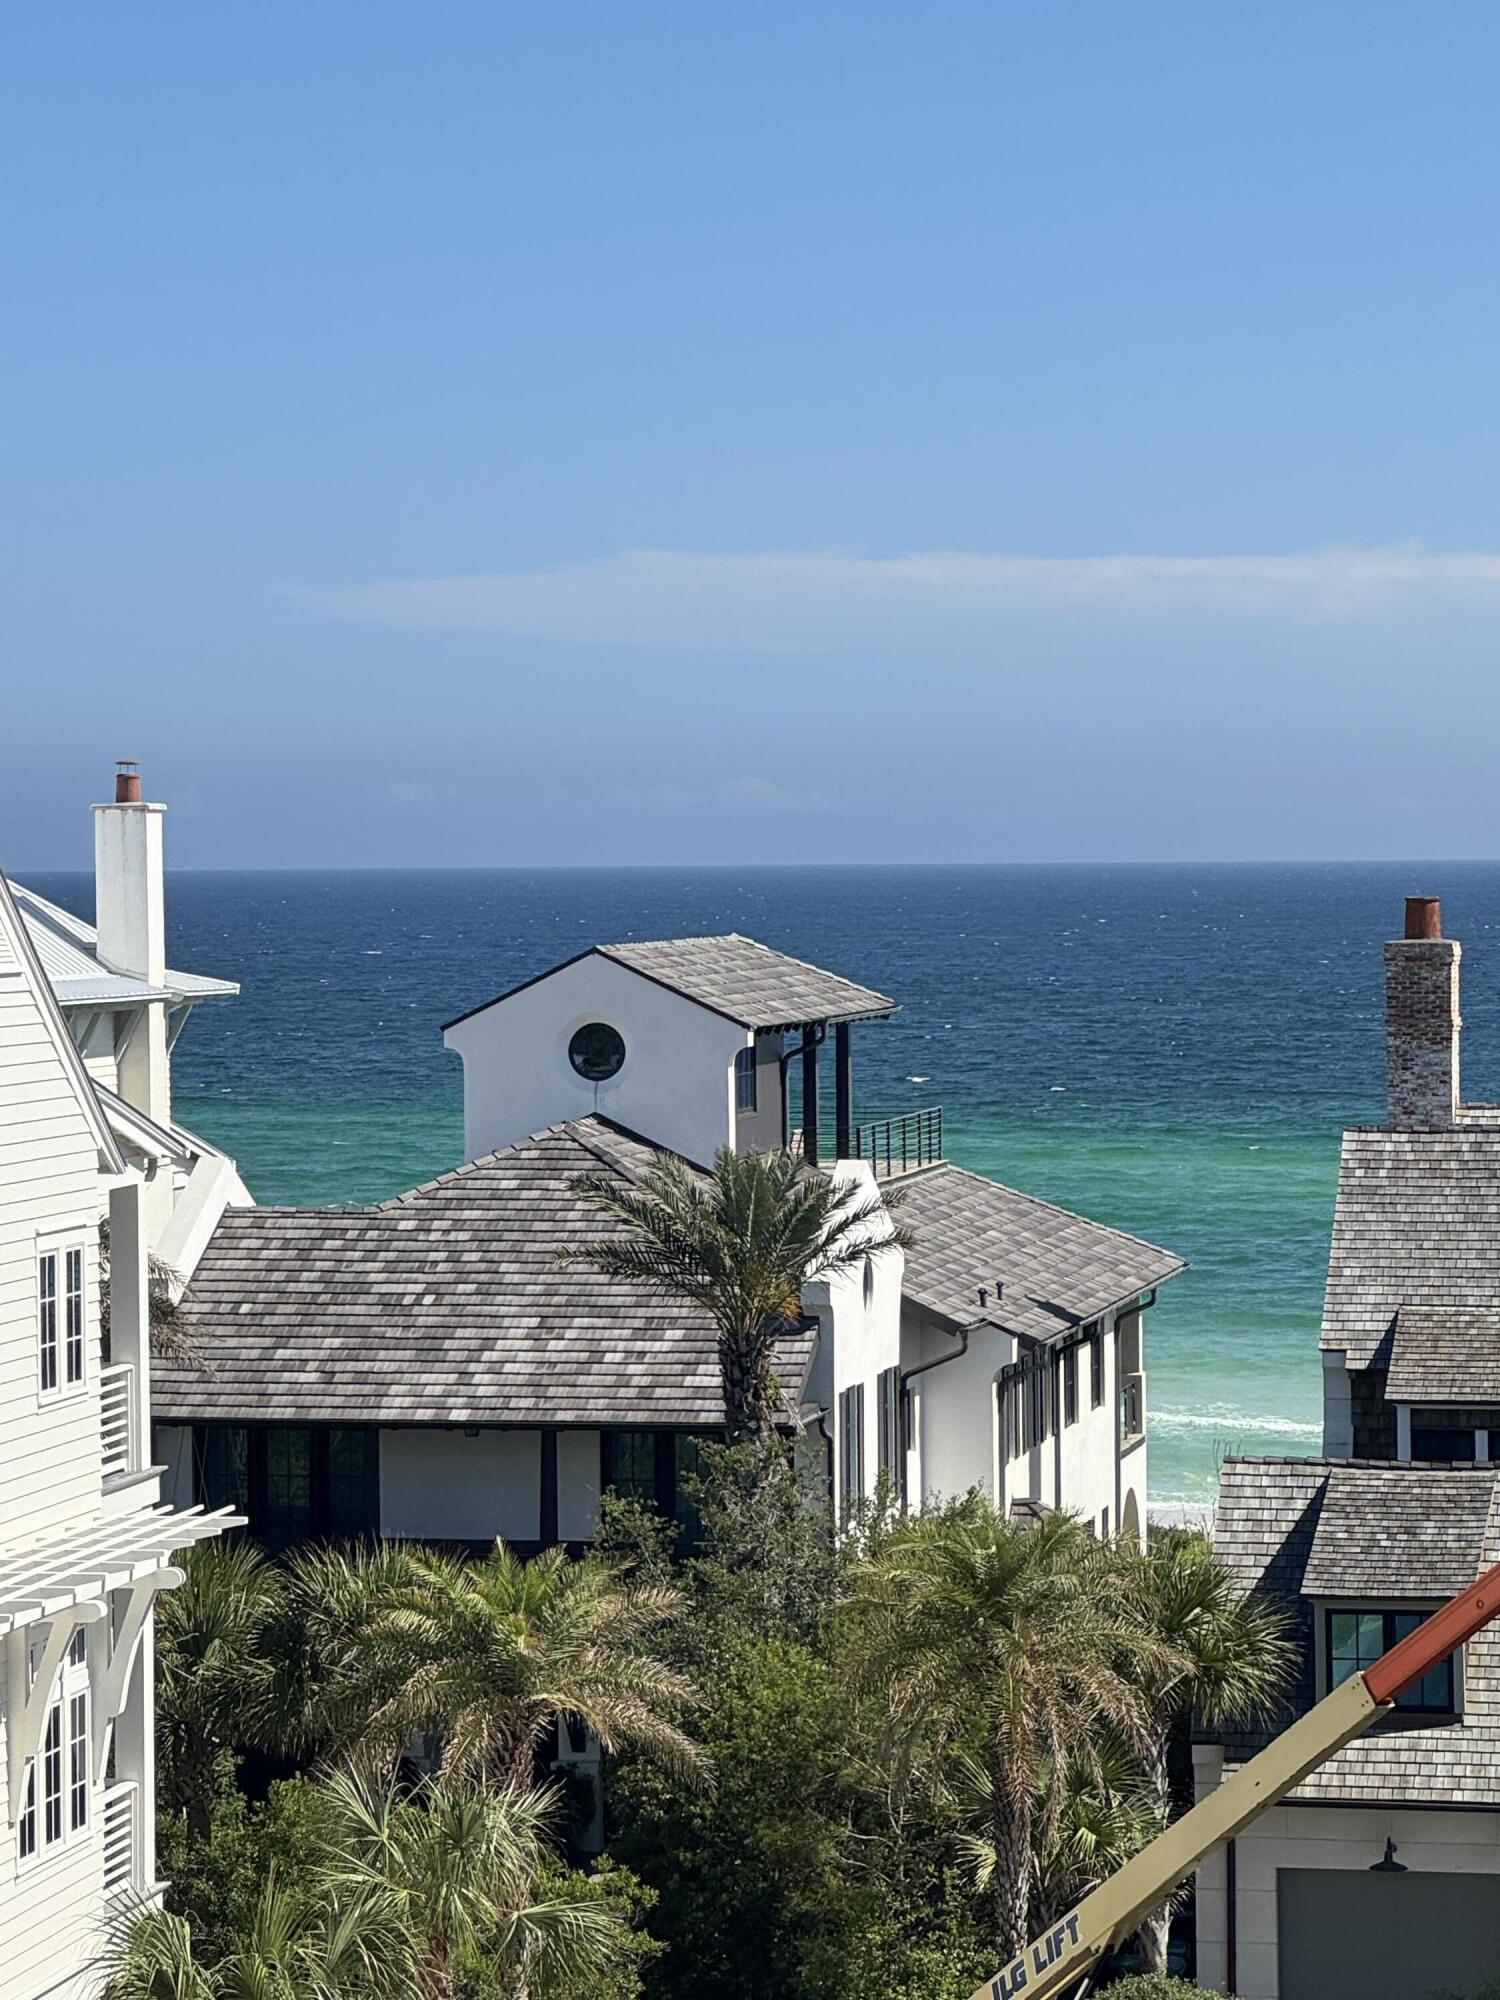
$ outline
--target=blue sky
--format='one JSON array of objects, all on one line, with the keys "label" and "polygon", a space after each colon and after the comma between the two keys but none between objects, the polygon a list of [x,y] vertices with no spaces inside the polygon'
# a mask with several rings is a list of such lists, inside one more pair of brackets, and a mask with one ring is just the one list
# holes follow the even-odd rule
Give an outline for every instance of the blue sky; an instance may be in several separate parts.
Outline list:
[{"label": "blue sky", "polygon": [[86,860],[88,813],[117,753],[141,758],[180,865],[1493,855],[1500,601],[1498,13],[1481,5],[942,5],[340,5],[13,9],[1,61],[0,630],[8,692],[0,857],[19,870]]}]

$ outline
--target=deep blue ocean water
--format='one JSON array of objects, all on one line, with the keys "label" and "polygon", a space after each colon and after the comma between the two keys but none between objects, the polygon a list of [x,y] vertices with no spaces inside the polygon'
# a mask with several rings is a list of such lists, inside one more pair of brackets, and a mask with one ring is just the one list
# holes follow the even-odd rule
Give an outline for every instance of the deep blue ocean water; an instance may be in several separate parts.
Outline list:
[{"label": "deep blue ocean water", "polygon": [[[241,998],[198,1007],[174,1056],[178,1117],[233,1153],[260,1201],[362,1201],[382,1198],[460,1161],[461,1068],[440,1044],[440,1022],[597,940],[737,929],[897,996],[901,1013],[855,1031],[857,1116],[944,1105],[949,1155],[969,1166],[1174,1248],[1191,1261],[1148,1318],[1153,1496],[1206,1499],[1226,1450],[1314,1451],[1320,1430],[1317,1331],[1341,1126],[1381,1116],[1381,940],[1398,932],[1405,893],[1441,893],[1447,932],[1464,940],[1465,1096],[1500,1099],[1500,865],[1402,865],[807,868],[180,874],[168,882],[173,962],[241,981]],[[88,877],[31,875],[37,890],[91,916]]]}]

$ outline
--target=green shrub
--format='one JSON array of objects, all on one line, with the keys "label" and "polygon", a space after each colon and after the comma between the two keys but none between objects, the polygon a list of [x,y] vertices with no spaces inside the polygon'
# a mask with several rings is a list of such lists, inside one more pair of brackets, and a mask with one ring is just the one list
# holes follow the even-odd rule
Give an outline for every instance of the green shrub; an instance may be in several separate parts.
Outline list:
[{"label": "green shrub", "polygon": [[1191,1981],[1163,1973],[1144,1973],[1129,1975],[1101,1990],[1111,2000],[1224,2000],[1217,1990],[1205,1989]]}]

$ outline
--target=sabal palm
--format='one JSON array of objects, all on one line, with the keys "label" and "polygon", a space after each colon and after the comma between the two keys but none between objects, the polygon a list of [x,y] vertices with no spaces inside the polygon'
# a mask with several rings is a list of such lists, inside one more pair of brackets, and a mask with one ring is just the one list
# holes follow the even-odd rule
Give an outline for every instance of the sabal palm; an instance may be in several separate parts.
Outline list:
[{"label": "sabal palm", "polygon": [[849,1610],[848,1656],[855,1687],[884,1693],[894,1733],[924,1735],[940,1750],[966,1743],[983,1775],[988,1801],[989,1884],[998,1951],[1006,1958],[1024,1946],[1032,1897],[1034,1842],[1045,1846],[1062,1812],[1068,1767],[1107,1726],[1132,1741],[1144,1731],[1143,1703],[1127,1669],[1140,1651],[1154,1652],[1158,1644],[1123,1626],[1098,1582],[1092,1544],[1073,1518],[1055,1513],[1026,1528],[1007,1522],[978,1500],[900,1525],[873,1559],[856,1571]]},{"label": "sabal palm", "polygon": [[834,1181],[786,1150],[741,1155],[721,1148],[711,1173],[703,1176],[675,1156],[662,1156],[634,1184],[604,1171],[579,1177],[572,1188],[618,1224],[614,1233],[563,1251],[560,1262],[589,1264],[607,1275],[626,1278],[702,1306],[716,1325],[728,1431],[732,1443],[771,1436],[785,1413],[778,1406],[773,1365],[776,1336],[799,1318],[803,1284],[844,1271],[870,1255],[910,1246],[911,1236],[890,1220],[900,1195],[880,1196],[859,1179]]},{"label": "sabal palm", "polygon": [[138,1919],[115,1954],[106,1989],[107,2000],[406,2000],[413,1992],[422,1958],[404,1924],[400,1900],[380,1884],[354,1884],[320,1876],[294,1885],[273,1872],[258,1900],[247,1933],[216,1963],[204,1964],[195,1957],[190,1926],[181,1918],[159,1909]]},{"label": "sabal palm", "polygon": [[393,1897],[403,1932],[417,1944],[412,1992],[438,2000],[463,1989],[466,1977],[480,1969],[497,1976],[508,1991],[576,1984],[581,1991],[614,1962],[623,1944],[621,1920],[601,1906],[537,1893],[545,1862],[547,1828],[554,1802],[546,1792],[491,1791],[472,1784],[429,1784],[411,1792],[347,1772],[330,1778],[326,1789],[323,1874],[336,1893]]},{"label": "sabal palm", "polygon": [[560,1715],[582,1718],[607,1751],[629,1742],[652,1752],[681,1772],[696,1769],[699,1753],[677,1720],[698,1698],[686,1677],[647,1650],[646,1638],[681,1610],[681,1595],[668,1584],[633,1581],[622,1567],[590,1553],[576,1560],[557,1548],[526,1562],[501,1541],[487,1557],[472,1561],[413,1547],[371,1558],[370,1584],[357,1636],[331,1681],[329,1704],[346,1752],[357,1760],[393,1760],[414,1736],[432,1734],[442,1739],[441,1769],[527,1789],[533,1780],[536,1746]]},{"label": "sabal palm", "polygon": [[268,1639],[285,1594],[281,1576],[250,1543],[199,1544],[179,1558],[186,1581],[160,1597],[156,1613],[158,1738],[161,1748],[161,1788],[165,1802],[185,1810],[195,1838],[208,1838],[217,1762],[221,1754],[250,1742],[275,1742],[279,1737],[276,1673]]},{"label": "sabal palm", "polygon": [[[1122,1540],[1109,1554],[1110,1583],[1127,1623],[1152,1645],[1135,1659],[1149,1722],[1142,1749],[1156,1819],[1165,1825],[1172,1805],[1168,1757],[1173,1730],[1189,1709],[1212,1726],[1246,1725],[1270,1715],[1287,1686],[1297,1656],[1285,1614],[1265,1600],[1247,1596],[1215,1554],[1206,1534],[1175,1529],[1153,1537],[1144,1551]],[[1168,1925],[1164,1909],[1148,1919],[1141,1929],[1142,1952],[1150,1969],[1165,1968]]]}]

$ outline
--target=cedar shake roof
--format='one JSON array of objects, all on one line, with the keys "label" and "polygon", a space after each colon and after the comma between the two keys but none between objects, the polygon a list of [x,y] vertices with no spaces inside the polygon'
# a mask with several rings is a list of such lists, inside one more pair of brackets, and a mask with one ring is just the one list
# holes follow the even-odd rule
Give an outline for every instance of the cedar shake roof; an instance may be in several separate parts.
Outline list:
[{"label": "cedar shake roof", "polygon": [[[849,1021],[889,1015],[897,1004],[888,997],[733,932],[725,935],[602,944],[577,956],[601,955],[751,1030],[766,1031],[823,1022]],[[448,1028],[538,982],[534,978],[443,1025]],[[564,968],[558,965],[537,976],[541,980]]]},{"label": "cedar shake roof", "polygon": [[1409,1596],[1443,1601],[1471,1583],[1478,1572],[1494,1488],[1494,1475],[1445,1466],[1428,1470],[1417,1491],[1402,1464],[1367,1465],[1343,1463],[1330,1470],[1301,1585],[1306,1594],[1317,1597],[1369,1598],[1372,1603]]},{"label": "cedar shake roof", "polygon": [[1500,1312],[1500,1127],[1491,1111],[1472,1109],[1453,1127],[1436,1130],[1351,1129],[1344,1133],[1321,1335],[1323,1348],[1346,1350],[1352,1370],[1385,1365],[1398,1310],[1416,1305]]},{"label": "cedar shake roof", "polygon": [[[1282,1712],[1263,1727],[1234,1731],[1199,1729],[1200,1740],[1222,1742],[1228,1767],[1241,1764],[1316,1700],[1315,1615],[1325,1598],[1344,1598],[1373,1605],[1409,1600],[1434,1606],[1500,1559],[1500,1466],[1453,1467],[1388,1462],[1231,1458],[1223,1466],[1214,1535],[1216,1551],[1247,1589],[1280,1602],[1295,1621],[1300,1663],[1294,1689]],[[1464,1648],[1462,1720],[1412,1727],[1401,1721],[1377,1726],[1304,1780],[1290,1796],[1294,1801],[1363,1804],[1386,1803],[1494,1807],[1500,1797],[1500,1628],[1492,1624]]]},{"label": "cedar shake roof", "polygon": [[1422,1405],[1500,1402],[1500,1308],[1479,1310],[1451,1307],[1402,1305],[1396,1315],[1386,1393],[1388,1402]]},{"label": "cedar shake roof", "polygon": [[[724,1419],[715,1331],[706,1314],[691,1305],[581,1267],[559,1268],[557,1251],[620,1227],[571,1191],[575,1177],[603,1168],[633,1179],[655,1150],[600,1118],[592,1117],[549,1129],[373,1208],[229,1208],[218,1223],[181,1303],[183,1329],[203,1365],[153,1361],[153,1407],[161,1422],[210,1421],[720,1427]],[[791,1409],[798,1401],[816,1335],[796,1329],[778,1345],[778,1368]]]},{"label": "cedar shake roof", "polygon": [[[953,1165],[941,1162],[890,1183],[902,1193],[899,1219],[917,1239],[906,1255],[903,1289],[906,1300],[954,1328],[989,1323],[1015,1335],[1043,1342],[1057,1339],[1184,1269],[1184,1261],[1173,1253]],[[979,1305],[979,1289],[986,1289],[988,1305]],[[1004,1285],[1002,1299],[995,1300],[996,1284]]]}]

